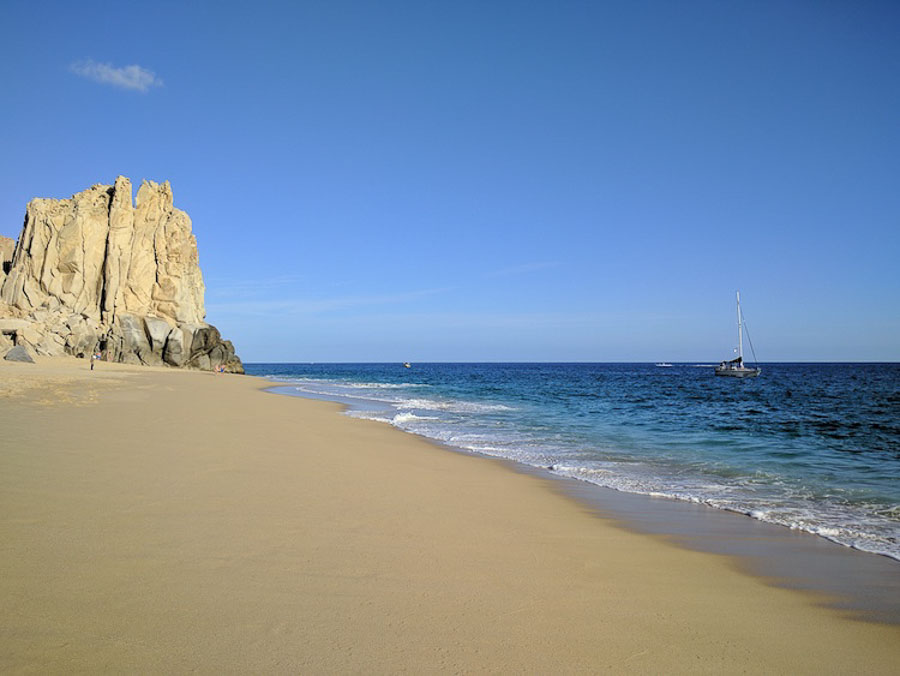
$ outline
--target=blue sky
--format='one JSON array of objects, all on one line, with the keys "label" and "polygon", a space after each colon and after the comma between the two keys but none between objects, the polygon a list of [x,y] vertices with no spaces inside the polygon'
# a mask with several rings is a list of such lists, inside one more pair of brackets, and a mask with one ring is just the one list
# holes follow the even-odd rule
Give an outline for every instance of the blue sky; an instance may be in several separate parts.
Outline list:
[{"label": "blue sky", "polygon": [[234,341],[244,361],[458,361],[481,360],[640,361],[716,360],[728,357],[734,344],[733,293],[738,288],[761,360],[900,360],[900,5],[893,2],[786,1],[708,2],[498,2],[72,3],[5,1],[0,8],[0,182],[0,234],[17,237],[27,201],[36,196],[63,197],[119,175],[172,182],[176,204],[192,217],[207,288],[208,320]]}]

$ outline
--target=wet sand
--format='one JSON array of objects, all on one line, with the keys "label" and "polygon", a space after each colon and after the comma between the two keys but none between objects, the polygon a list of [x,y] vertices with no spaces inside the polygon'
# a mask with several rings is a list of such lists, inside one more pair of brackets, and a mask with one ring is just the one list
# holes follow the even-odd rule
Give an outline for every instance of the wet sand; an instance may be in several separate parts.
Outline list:
[{"label": "wet sand", "polygon": [[7,672],[117,671],[284,672],[599,672],[895,673],[900,660],[900,630],[895,626],[859,621],[821,605],[822,598],[801,591],[778,588],[740,570],[732,557],[685,549],[651,535],[630,532],[536,476],[514,472],[500,461],[451,453],[381,424],[339,416],[337,405],[263,393],[266,382],[255,378],[101,364],[92,374],[85,361],[62,359],[32,365],[0,363],[0,593],[0,670]]},{"label": "wet sand", "polygon": [[885,556],[852,549],[810,533],[760,521],[743,514],[717,509],[701,504],[620,492],[571,479],[551,475],[562,490],[608,518],[617,518],[623,527],[639,532],[653,534],[673,543],[699,551],[729,555],[738,567],[752,575],[765,578],[770,584],[817,593],[824,605],[845,611],[857,619],[900,625],[900,562]]}]

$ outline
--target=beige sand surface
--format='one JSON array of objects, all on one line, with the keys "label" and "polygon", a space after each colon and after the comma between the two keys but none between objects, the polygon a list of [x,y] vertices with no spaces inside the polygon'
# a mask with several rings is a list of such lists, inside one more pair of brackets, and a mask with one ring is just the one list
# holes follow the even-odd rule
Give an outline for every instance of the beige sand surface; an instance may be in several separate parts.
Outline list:
[{"label": "beige sand surface", "polygon": [[620,528],[561,495],[541,479],[511,471],[499,462],[452,453],[380,424],[340,416],[338,406],[261,392],[258,378],[101,365],[92,374],[83,360],[61,360],[33,365],[0,363],[0,672],[388,673],[392,672],[667,673],[899,673],[900,629],[847,619],[797,592],[775,588],[740,572],[724,557],[690,551]]}]

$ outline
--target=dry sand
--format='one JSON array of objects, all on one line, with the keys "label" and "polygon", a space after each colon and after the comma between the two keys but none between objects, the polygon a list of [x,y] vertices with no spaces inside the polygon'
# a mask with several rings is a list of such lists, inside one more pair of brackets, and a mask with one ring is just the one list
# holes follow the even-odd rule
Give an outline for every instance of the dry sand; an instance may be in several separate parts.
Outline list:
[{"label": "dry sand", "polygon": [[261,379],[101,364],[93,374],[85,361],[64,359],[33,364],[0,364],[0,672],[386,673],[390,672],[671,673],[899,673],[900,628],[851,620],[799,592],[772,587],[739,571],[729,558],[682,549],[650,536],[632,533],[586,510],[536,477],[511,471],[499,462],[450,452],[381,424],[339,416],[339,406],[265,393]]}]

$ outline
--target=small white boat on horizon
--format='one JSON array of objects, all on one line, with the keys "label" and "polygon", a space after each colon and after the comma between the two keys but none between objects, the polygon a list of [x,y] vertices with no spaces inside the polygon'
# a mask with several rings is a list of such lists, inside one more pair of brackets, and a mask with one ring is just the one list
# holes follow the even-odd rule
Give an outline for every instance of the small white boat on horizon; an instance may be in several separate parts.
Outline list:
[{"label": "small white boat on horizon", "polygon": [[[744,323],[740,305],[740,298],[739,291],[736,292],[737,308],[738,336],[738,358],[726,361],[722,361],[719,365],[715,367],[715,375],[720,376],[727,376],[743,378],[746,377],[756,377],[761,373],[761,369],[756,365],[752,368],[745,366],[743,359],[743,331]],[[756,364],[756,356],[751,342],[751,350],[754,355],[754,364]]]},{"label": "small white boat on horizon", "polygon": [[660,363],[656,363],[655,366],[660,367],[672,367],[672,365],[671,363],[661,362]]}]

